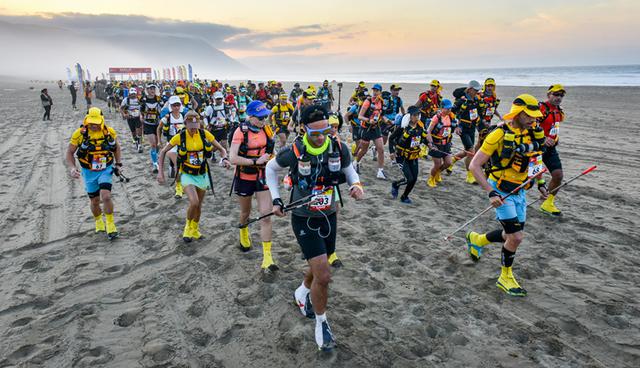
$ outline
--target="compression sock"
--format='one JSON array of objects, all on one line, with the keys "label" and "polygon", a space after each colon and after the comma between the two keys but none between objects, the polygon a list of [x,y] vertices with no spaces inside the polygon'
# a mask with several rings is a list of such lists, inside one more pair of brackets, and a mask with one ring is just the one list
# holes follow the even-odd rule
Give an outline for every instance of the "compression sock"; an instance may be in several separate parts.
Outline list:
[{"label": "compression sock", "polygon": [[511,268],[514,261],[515,256],[515,252],[510,251],[503,246],[502,248],[501,261],[503,268]]},{"label": "compression sock", "polygon": [[251,241],[249,233],[249,228],[247,227],[244,227],[240,228],[240,244],[243,251],[248,251],[251,247]]},{"label": "compression sock", "polygon": [[480,235],[483,236],[488,242],[493,243],[504,243],[504,239],[502,234],[503,230],[499,229]]},{"label": "compression sock", "polygon": [[95,224],[95,232],[104,232],[106,228],[105,229],[105,224],[102,217],[102,214],[101,214],[97,216],[94,216]]},{"label": "compression sock", "polygon": [[157,153],[157,148],[153,148],[148,152],[150,152],[150,156],[153,164],[157,163],[157,157],[158,151]]},{"label": "compression sock", "polygon": [[264,269],[277,270],[277,267],[274,262],[272,258],[271,252],[271,248],[272,242],[270,241],[265,241],[267,242],[262,242],[263,250],[263,261],[261,267],[263,269]]}]

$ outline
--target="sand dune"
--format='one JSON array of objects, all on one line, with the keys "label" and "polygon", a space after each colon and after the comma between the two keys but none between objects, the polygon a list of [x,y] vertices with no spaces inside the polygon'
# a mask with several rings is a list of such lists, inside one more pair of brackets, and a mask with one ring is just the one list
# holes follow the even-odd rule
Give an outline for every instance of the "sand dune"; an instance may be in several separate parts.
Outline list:
[{"label": "sand dune", "polygon": [[[560,150],[567,178],[595,163],[599,170],[565,189],[557,201],[566,216],[555,220],[532,210],[527,221],[527,236],[518,253],[514,269],[530,295],[522,300],[507,297],[495,287],[501,251],[496,246],[476,265],[466,257],[462,232],[451,242],[443,242],[442,235],[485,207],[488,202],[477,186],[465,185],[461,166],[436,189],[429,189],[421,178],[413,194],[414,205],[406,206],[389,198],[389,182],[376,180],[374,165],[367,157],[362,172],[368,199],[362,202],[347,199],[340,213],[337,248],[346,266],[334,273],[328,315],[340,346],[335,353],[318,354],[313,338],[313,323],[301,317],[290,303],[305,266],[287,220],[274,220],[274,257],[282,268],[274,278],[260,275],[260,252],[239,253],[235,225],[238,213],[235,198],[227,196],[232,172],[213,168],[216,196],[206,198],[201,226],[205,239],[185,246],[180,239],[187,200],[175,200],[169,187],[158,185],[150,170],[148,153],[134,154],[125,122],[112,113],[107,120],[120,133],[128,184],[115,183],[116,222],[122,235],[115,243],[95,233],[82,183],[68,177],[62,160],[71,131],[80,124],[84,113],[71,111],[68,91],[49,86],[54,102],[51,122],[42,122],[38,92],[21,83],[3,82],[0,89],[3,141],[0,152],[4,174],[0,184],[0,227],[3,239],[0,255],[0,367],[431,367],[636,367],[640,365],[640,274],[638,221],[640,153],[635,139],[640,131],[635,112],[640,88],[571,88],[566,99],[567,122],[563,127]],[[542,97],[545,89],[499,87],[503,112],[515,95],[525,90]],[[487,231],[497,226],[489,214],[472,226]],[[402,96],[413,102],[420,86],[405,86]],[[421,162],[422,179],[431,163]],[[253,241],[258,243],[258,230],[253,228]],[[455,86],[446,86],[446,96]],[[389,168],[392,177],[401,174]]]}]

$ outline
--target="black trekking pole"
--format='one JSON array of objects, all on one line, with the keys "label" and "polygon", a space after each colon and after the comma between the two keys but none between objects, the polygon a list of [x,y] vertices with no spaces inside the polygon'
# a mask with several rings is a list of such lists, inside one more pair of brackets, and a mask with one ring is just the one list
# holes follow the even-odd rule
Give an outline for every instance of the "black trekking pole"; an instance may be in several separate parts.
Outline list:
[{"label": "black trekking pole", "polygon": [[[297,208],[304,206],[311,203],[315,200],[315,197],[327,191],[333,187],[326,187],[323,191],[305,196],[284,206],[282,209],[282,212],[285,213]],[[271,216],[275,214],[273,211],[269,213],[249,220],[243,224],[238,224],[237,228],[244,228],[251,224],[260,220]]]},{"label": "black trekking pole", "polygon": [[113,171],[114,171],[114,174],[118,177],[120,182],[128,183],[130,180],[130,178],[126,177],[116,166]]},{"label": "black trekking pole", "polygon": [[205,159],[205,162],[207,174],[210,185],[211,191],[213,196],[215,197],[215,192],[212,178],[210,170],[210,167],[207,159]]}]

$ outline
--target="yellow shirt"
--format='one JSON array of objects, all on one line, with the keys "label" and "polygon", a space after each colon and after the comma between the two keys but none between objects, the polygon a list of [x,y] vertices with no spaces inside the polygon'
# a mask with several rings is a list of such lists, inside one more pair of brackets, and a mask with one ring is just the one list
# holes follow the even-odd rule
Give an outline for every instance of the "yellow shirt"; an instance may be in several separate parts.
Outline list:
[{"label": "yellow shirt", "polygon": [[[505,132],[502,128],[497,128],[487,135],[480,149],[480,151],[491,157],[495,153],[501,154],[504,145],[503,140]],[[490,177],[496,180],[501,179],[516,183],[522,183],[528,179],[528,171],[521,173],[510,167],[503,170],[496,171],[490,174]],[[515,146],[524,143],[528,144],[531,143],[531,139],[526,129],[522,130],[514,127],[509,122],[509,127],[516,136],[515,141]],[[509,158],[501,158],[501,164],[506,166]],[[524,165],[528,165],[528,163],[524,163]]]},{"label": "yellow shirt", "polygon": [[[202,151],[204,148],[204,146],[199,132],[196,132],[194,136],[190,135],[189,131],[187,130],[185,135],[186,137],[186,149],[193,152]],[[173,146],[178,146],[182,143],[181,140],[181,134],[177,134],[172,137],[169,143]],[[204,130],[205,135],[205,139],[210,142],[215,142],[215,137],[208,131]]]},{"label": "yellow shirt", "polygon": [[[96,140],[95,145],[101,145],[104,138],[103,130],[94,131],[88,128],[87,129],[90,140]],[[78,128],[72,135],[69,143],[75,146],[81,146],[83,139],[82,128]],[[110,136],[115,139],[116,137],[116,131],[111,127],[107,127]]]},{"label": "yellow shirt", "polygon": [[287,101],[287,104],[285,105],[278,104],[271,109],[273,116],[273,120],[277,123],[284,125],[288,124],[292,116],[294,109],[293,105]]}]

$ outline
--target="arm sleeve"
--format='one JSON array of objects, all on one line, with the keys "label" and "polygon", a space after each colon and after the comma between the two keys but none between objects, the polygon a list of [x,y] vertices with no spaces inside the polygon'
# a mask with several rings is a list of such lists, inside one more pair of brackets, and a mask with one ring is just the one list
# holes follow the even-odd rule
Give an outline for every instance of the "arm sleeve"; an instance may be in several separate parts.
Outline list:
[{"label": "arm sleeve", "polygon": [[345,175],[348,184],[351,185],[360,181],[359,176],[356,171],[351,164],[347,166],[342,168],[342,171]]},{"label": "arm sleeve", "polygon": [[389,145],[389,152],[391,153],[395,153],[395,146],[400,135],[403,133],[404,129],[397,127],[393,132],[389,138],[388,147]]},{"label": "arm sleeve", "polygon": [[287,168],[279,165],[276,158],[272,158],[267,164],[265,168],[265,175],[266,183],[269,189],[272,199],[280,198],[279,187],[279,182],[278,173],[283,171]]}]

